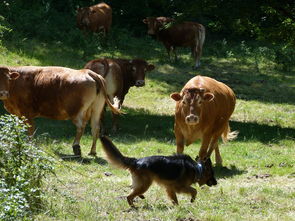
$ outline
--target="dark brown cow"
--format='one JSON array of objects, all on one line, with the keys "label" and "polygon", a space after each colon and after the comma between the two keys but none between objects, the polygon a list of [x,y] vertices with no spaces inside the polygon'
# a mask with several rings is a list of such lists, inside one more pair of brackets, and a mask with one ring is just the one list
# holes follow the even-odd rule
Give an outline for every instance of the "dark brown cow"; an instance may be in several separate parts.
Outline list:
[{"label": "dark brown cow", "polygon": [[229,119],[233,112],[235,107],[236,100],[234,92],[228,86],[209,77],[197,76],[187,82],[180,93],[172,93],[170,97],[176,101],[175,118],[174,130],[176,139],[177,153],[182,153],[184,149],[184,144],[189,145],[198,139],[202,139],[201,147],[199,153],[201,159],[211,155],[212,151],[215,150],[215,155],[216,163],[222,165],[222,159],[219,151],[218,142],[219,137],[222,137],[223,141],[231,140],[237,136],[237,131],[230,132]]},{"label": "dark brown cow", "polygon": [[[200,59],[202,52],[203,45],[205,40],[205,29],[203,25],[193,22],[187,22],[177,23],[173,24],[174,20],[170,18],[164,17],[148,17],[142,21],[148,26],[148,35],[155,35],[158,40],[162,42],[167,50],[170,59],[170,51],[173,50],[175,57],[175,61],[177,58],[175,48],[178,47],[190,47],[192,55],[195,59],[195,68],[198,68],[200,65]],[[167,23],[172,22],[170,26],[166,28],[165,26],[169,26]]]},{"label": "dark brown cow", "polygon": [[79,29],[94,32],[98,32],[103,31],[104,35],[109,32],[112,22],[112,10],[110,6],[105,3],[100,3],[89,7],[79,8],[77,11],[77,25]]},{"label": "dark brown cow", "polygon": [[[151,71],[155,68],[153,64],[148,64],[145,60],[139,59],[130,59],[132,60],[124,59],[97,59],[88,62],[84,68],[87,68],[97,73],[102,74],[106,81],[107,95],[108,93],[109,98],[113,103],[116,108],[120,109],[123,103],[125,97],[129,90],[131,86],[141,87],[145,85],[145,75],[147,71]],[[113,130],[116,131],[117,129],[117,119],[116,114],[113,114]]]},{"label": "dark brown cow", "polygon": [[47,67],[23,66],[21,67],[0,67],[0,99],[4,102],[4,106],[7,111],[20,117],[22,116],[26,117],[27,121],[31,126],[29,132],[32,136],[34,132],[34,124],[33,119],[37,117],[45,117],[60,120],[71,120],[76,126],[77,130],[75,139],[73,145],[73,150],[76,155],[81,155],[80,144],[80,139],[90,118],[92,131],[93,141],[90,153],[92,155],[96,155],[96,142],[99,135],[100,119],[103,108],[106,102],[115,114],[121,112],[111,104],[106,94],[105,81],[100,75],[88,69],[76,70],[60,67]]}]

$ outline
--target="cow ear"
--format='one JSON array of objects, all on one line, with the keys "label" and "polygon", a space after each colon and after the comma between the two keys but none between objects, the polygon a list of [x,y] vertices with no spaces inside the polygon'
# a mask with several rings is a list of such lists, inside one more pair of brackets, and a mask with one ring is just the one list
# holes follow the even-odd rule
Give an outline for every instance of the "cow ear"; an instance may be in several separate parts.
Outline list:
[{"label": "cow ear", "polygon": [[17,72],[12,72],[10,73],[9,74],[9,79],[12,80],[17,80],[15,79],[19,78],[20,74]]},{"label": "cow ear", "polygon": [[154,70],[155,68],[156,67],[152,64],[150,64],[147,66],[147,70],[150,71]]},{"label": "cow ear", "polygon": [[210,93],[205,93],[203,96],[203,100],[209,102],[213,100],[214,98],[214,94]]},{"label": "cow ear", "polygon": [[179,93],[175,92],[176,93],[172,93],[170,96],[173,100],[178,101],[179,101],[183,98],[182,97]]}]

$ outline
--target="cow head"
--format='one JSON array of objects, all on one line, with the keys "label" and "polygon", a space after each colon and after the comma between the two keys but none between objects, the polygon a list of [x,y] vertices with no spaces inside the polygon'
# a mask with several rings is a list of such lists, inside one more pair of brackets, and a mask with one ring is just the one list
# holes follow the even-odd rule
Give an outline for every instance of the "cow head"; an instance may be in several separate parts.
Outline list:
[{"label": "cow head", "polygon": [[143,23],[147,24],[148,28],[148,32],[146,32],[150,35],[156,35],[164,26],[170,22],[174,21],[174,19],[166,17],[148,17],[145,19],[143,19]]},{"label": "cow head", "polygon": [[193,87],[189,88],[185,88],[182,92],[183,93],[173,93],[169,96],[173,99],[178,102],[180,102],[181,108],[185,117],[185,120],[186,124],[191,125],[195,125],[199,123],[202,107],[205,102],[209,102],[213,100],[215,96],[211,93],[207,92],[206,93],[204,88],[198,87]]},{"label": "cow head", "polygon": [[88,27],[90,22],[89,18],[90,12],[91,14],[89,7],[86,7],[82,8],[78,8],[77,11],[77,26],[79,29],[83,29]]},{"label": "cow head", "polygon": [[4,100],[8,99],[9,95],[9,90],[11,81],[15,80],[19,77],[19,73],[15,72],[10,72],[8,68],[6,67],[0,67],[0,100]]},{"label": "cow head", "polygon": [[154,69],[155,67],[154,65],[150,64],[149,64],[145,61],[141,59],[131,59],[133,60],[129,60],[128,69],[129,69],[128,72],[131,73],[132,81],[132,85],[134,85],[137,87],[141,87],[145,85],[145,73]]},{"label": "cow head", "polygon": [[214,176],[214,172],[212,164],[211,159],[208,157],[203,160],[201,160],[198,156],[196,159],[197,163],[196,164],[197,173],[200,175],[196,177],[196,182],[201,186],[205,184],[209,186],[216,185],[217,185],[217,182]]}]

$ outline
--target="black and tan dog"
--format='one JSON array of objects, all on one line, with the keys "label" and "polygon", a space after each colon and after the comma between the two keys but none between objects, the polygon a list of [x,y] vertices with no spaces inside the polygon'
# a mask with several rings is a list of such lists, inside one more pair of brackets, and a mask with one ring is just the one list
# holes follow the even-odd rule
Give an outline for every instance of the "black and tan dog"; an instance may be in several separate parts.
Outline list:
[{"label": "black and tan dog", "polygon": [[186,193],[191,195],[191,202],[194,202],[197,192],[195,188],[190,185],[197,182],[200,186],[206,184],[210,186],[217,184],[212,167],[212,163],[209,157],[205,162],[198,160],[197,162],[187,155],[161,156],[151,156],[138,159],[123,156],[113,143],[106,137],[100,137],[102,145],[109,161],[117,166],[125,169],[129,169],[132,175],[132,185],[133,191],[127,198],[129,205],[133,207],[133,199],[137,196],[144,198],[143,194],[148,190],[153,181],[155,181],[166,188],[167,194],[174,204],[178,204],[176,193]]}]

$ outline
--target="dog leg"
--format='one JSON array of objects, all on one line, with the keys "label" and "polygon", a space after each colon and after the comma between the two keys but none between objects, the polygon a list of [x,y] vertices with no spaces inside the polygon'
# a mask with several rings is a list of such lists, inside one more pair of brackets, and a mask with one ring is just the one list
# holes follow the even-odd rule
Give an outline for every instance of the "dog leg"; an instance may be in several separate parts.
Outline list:
[{"label": "dog leg", "polygon": [[138,196],[143,199],[144,197],[143,195],[148,189],[152,183],[152,181],[146,178],[144,179],[141,177],[137,176],[133,174],[132,175],[132,185],[133,189],[132,193],[127,196],[127,200],[129,205],[132,207],[134,207],[133,201],[136,196]]},{"label": "dog leg", "polygon": [[185,194],[190,194],[191,196],[191,202],[195,202],[194,201],[196,197],[197,193],[196,189],[190,186],[185,186],[187,187],[183,187],[178,190],[178,192],[187,193]]},{"label": "dog leg", "polygon": [[145,199],[144,195],[140,195],[138,196],[142,199]]},{"label": "dog leg", "polygon": [[147,191],[150,185],[146,186],[147,185],[139,187],[134,188],[133,192],[127,196],[127,200],[128,204],[132,207],[134,207],[133,201],[136,196],[138,196],[142,199],[144,199],[143,193]]},{"label": "dog leg", "polygon": [[178,205],[178,201],[175,191],[173,189],[167,188],[166,191],[168,195],[168,196],[171,200],[174,205]]}]

